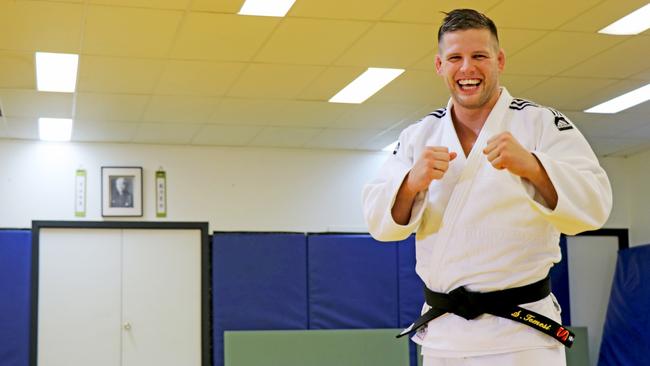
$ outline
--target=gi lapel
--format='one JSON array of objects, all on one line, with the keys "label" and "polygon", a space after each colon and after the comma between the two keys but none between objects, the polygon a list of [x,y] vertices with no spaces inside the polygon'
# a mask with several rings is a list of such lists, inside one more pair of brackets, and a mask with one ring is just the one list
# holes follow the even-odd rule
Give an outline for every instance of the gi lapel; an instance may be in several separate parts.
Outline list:
[{"label": "gi lapel", "polygon": [[[433,273],[440,268],[441,261],[444,259],[445,253],[448,245],[453,245],[450,240],[454,230],[455,222],[465,206],[474,181],[474,177],[482,164],[488,163],[482,151],[487,144],[487,140],[504,129],[505,119],[511,117],[508,107],[512,98],[505,88],[502,88],[500,97],[488,117],[475,142],[465,163],[459,178],[452,192],[448,203],[443,215],[441,228],[433,250],[434,263],[438,263],[434,267]],[[448,109],[449,123],[452,123],[451,118],[451,109]],[[462,155],[462,148],[458,154]],[[451,108],[451,100],[448,107]],[[439,289],[445,291],[450,289]]]}]

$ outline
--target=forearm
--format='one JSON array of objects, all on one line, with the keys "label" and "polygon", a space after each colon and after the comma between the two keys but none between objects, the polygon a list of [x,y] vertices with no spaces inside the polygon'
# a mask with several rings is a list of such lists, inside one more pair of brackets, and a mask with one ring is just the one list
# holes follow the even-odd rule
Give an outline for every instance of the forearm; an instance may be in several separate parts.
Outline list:
[{"label": "forearm", "polygon": [[418,192],[414,192],[408,189],[406,183],[409,177],[410,172],[404,179],[399,189],[397,194],[392,208],[391,209],[391,214],[395,223],[402,225],[407,225],[410,221],[412,209]]},{"label": "forearm", "polygon": [[533,154],[534,158],[535,156],[536,167],[533,172],[525,179],[529,180],[542,197],[547,204],[549,208],[553,210],[557,205],[558,199],[558,195],[556,190],[548,174],[543,166],[537,157]]}]

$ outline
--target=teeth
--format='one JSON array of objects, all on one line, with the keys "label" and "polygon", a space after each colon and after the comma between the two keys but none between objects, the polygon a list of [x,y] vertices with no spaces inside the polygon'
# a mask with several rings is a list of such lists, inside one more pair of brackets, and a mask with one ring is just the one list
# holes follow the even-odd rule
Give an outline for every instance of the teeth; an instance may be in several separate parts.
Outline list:
[{"label": "teeth", "polygon": [[461,85],[476,85],[480,83],[480,80],[478,79],[463,79],[458,81],[458,83]]}]

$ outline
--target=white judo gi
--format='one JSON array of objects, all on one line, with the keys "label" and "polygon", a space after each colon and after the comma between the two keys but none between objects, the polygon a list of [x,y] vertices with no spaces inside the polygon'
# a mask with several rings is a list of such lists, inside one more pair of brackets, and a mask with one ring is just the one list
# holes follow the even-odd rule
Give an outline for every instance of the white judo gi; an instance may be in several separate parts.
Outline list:
[{"label": "white judo gi", "polygon": [[[570,121],[559,112],[524,100],[514,98],[502,87],[500,96],[484,125],[469,155],[465,156],[451,120],[452,102],[405,129],[400,135],[398,148],[382,167],[376,179],[365,186],[363,193],[364,215],[372,236],[381,241],[403,240],[416,230],[416,272],[431,291],[447,293],[463,285],[470,291],[488,292],[526,285],[545,278],[553,264],[561,260],[559,241],[560,233],[572,234],[599,228],[605,223],[612,206],[612,193],[608,178],[586,140]],[[480,356],[560,346],[555,339],[523,324],[487,314],[470,320],[448,313],[435,319],[412,337],[422,347],[424,355],[449,358]],[[505,170],[495,170],[482,151],[490,137],[508,130],[519,143],[536,156],[544,167],[558,194],[557,206],[551,211],[529,182]],[[426,146],[444,146],[458,153],[441,180],[433,180],[427,191],[418,193],[408,225],[397,224],[392,218],[391,209],[403,180]],[[560,308],[551,294],[543,300],[521,306],[561,323]],[[423,312],[430,308],[425,303]]]}]

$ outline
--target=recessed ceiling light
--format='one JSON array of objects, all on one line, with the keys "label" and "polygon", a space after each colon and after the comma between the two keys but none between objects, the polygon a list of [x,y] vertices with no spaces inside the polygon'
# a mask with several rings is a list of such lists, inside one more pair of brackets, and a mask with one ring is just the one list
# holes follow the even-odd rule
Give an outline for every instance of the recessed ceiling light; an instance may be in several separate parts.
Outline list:
[{"label": "recessed ceiling light", "polygon": [[385,86],[405,71],[404,69],[376,68],[368,68],[366,71],[341,90],[329,100],[329,102],[336,103],[353,103],[358,104],[363,102]]},{"label": "recessed ceiling light", "polygon": [[243,15],[261,16],[284,17],[293,5],[296,0],[246,0],[238,14]]},{"label": "recessed ceiling light", "polygon": [[650,83],[644,86],[617,97],[588,109],[583,112],[589,113],[616,113],[644,102],[650,99]]},{"label": "recessed ceiling light", "polygon": [[392,143],[383,148],[382,151],[391,152],[395,151],[396,148],[398,144],[398,141],[396,141]]},{"label": "recessed ceiling light", "polygon": [[46,141],[70,141],[71,137],[72,127],[72,119],[50,118],[39,118],[39,135],[41,140]]},{"label": "recessed ceiling light", "polygon": [[78,60],[78,54],[70,54],[52,53],[36,52],[36,65],[37,87],[38,91],[63,92],[74,92],[76,87]]},{"label": "recessed ceiling light", "polygon": [[650,28],[650,4],[647,4],[597,32],[601,33],[615,35],[635,35],[645,31],[646,29]]}]

